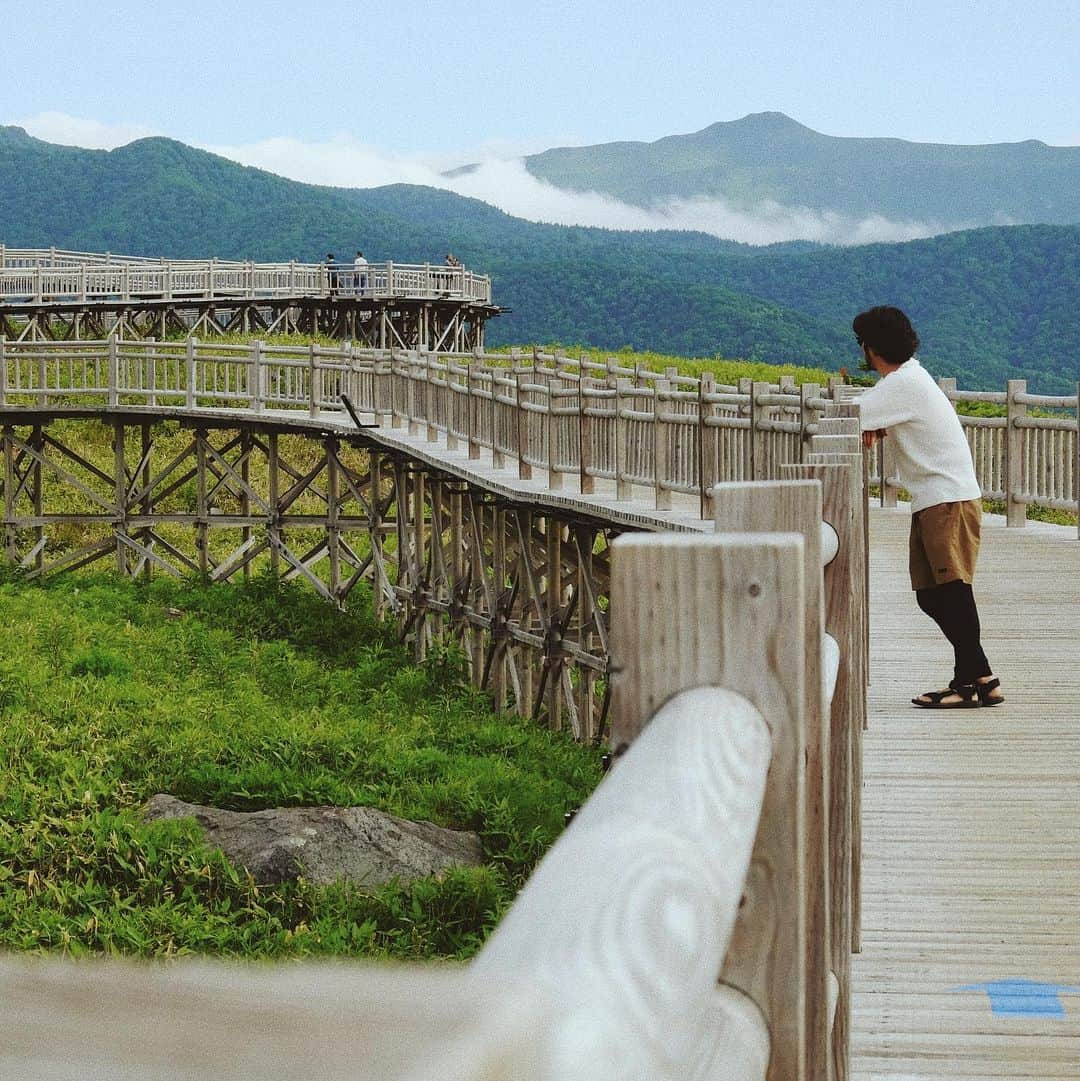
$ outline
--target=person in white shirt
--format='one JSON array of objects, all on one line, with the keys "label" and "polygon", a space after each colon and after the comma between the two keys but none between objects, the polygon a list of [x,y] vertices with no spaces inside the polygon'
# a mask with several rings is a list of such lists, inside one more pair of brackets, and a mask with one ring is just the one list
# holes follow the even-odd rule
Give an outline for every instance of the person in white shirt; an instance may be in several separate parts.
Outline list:
[{"label": "person in white shirt", "polygon": [[981,531],[981,492],[965,435],[951,403],[915,355],[920,342],[907,316],[899,308],[882,306],[860,313],[851,324],[864,356],[863,369],[876,371],[881,379],[858,398],[863,446],[870,448],[881,438],[891,439],[900,479],[913,498],[908,568],[918,604],[938,625],[954,649],[954,675],[947,688],[918,695],[910,701],[922,708],[968,708],[1002,703],[1005,697],[981,646],[979,617],[972,589]]},{"label": "person in white shirt", "polygon": [[361,251],[357,250],[354,262],[354,287],[358,295],[363,295],[366,290],[367,284],[367,270],[368,262]]}]

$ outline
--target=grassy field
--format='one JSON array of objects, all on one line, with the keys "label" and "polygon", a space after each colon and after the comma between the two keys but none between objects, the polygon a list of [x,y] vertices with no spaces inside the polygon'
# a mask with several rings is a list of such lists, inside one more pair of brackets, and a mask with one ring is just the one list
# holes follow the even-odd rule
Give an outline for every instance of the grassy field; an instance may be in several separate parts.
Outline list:
[{"label": "grassy field", "polygon": [[[32,951],[150,955],[199,953],[256,958],[311,955],[465,957],[475,951],[563,824],[563,814],[583,801],[599,779],[598,752],[516,718],[492,716],[482,697],[464,687],[453,654],[417,669],[365,604],[350,614],[338,613],[305,590],[263,579],[238,587],[72,575],[37,586],[8,574],[0,586],[5,642],[0,665],[0,947]],[[283,805],[370,805],[401,816],[480,832],[488,864],[408,886],[389,886],[369,895],[344,885],[318,887],[303,881],[261,889],[202,842],[189,822],[142,823],[140,805],[159,790],[190,801],[243,810]]]}]

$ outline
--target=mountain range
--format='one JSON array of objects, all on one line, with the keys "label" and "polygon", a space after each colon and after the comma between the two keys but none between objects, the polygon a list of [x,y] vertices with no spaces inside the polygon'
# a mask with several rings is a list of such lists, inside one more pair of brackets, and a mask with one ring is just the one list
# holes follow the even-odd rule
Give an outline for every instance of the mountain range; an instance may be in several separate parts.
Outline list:
[{"label": "mountain range", "polygon": [[888,138],[841,138],[821,134],[778,112],[766,112],[712,125],[696,133],[670,136],[653,142],[615,142],[592,146],[551,149],[524,159],[531,174],[564,190],[601,192],[633,205],[654,208],[679,200],[720,198],[737,209],[748,210],[765,202],[861,219],[871,216],[951,227],[1008,224],[1080,224],[1080,147],[1055,147],[1033,140],[1016,143],[966,146],[918,143]]},{"label": "mountain range", "polygon": [[109,152],[42,143],[19,128],[0,128],[0,242],[17,247],[57,247],[163,256],[316,261],[332,250],[347,258],[360,247],[371,260],[439,261],[452,249],[472,270],[492,274],[496,301],[512,310],[488,324],[490,344],[562,343],[611,350],[624,346],[697,356],[719,355],[838,368],[858,360],[849,326],[854,312],[876,303],[896,303],[910,312],[923,338],[922,358],[933,371],[958,377],[962,386],[999,388],[1007,377],[1029,378],[1032,389],[1064,393],[1080,378],[1080,324],[1074,313],[1080,290],[1080,225],[1049,224],[980,228],[907,243],[838,248],[799,242],[759,248],[689,232],[630,232],[532,223],[441,189],[402,185],[370,189],[327,188],[295,182],[162,138],[143,139]]}]

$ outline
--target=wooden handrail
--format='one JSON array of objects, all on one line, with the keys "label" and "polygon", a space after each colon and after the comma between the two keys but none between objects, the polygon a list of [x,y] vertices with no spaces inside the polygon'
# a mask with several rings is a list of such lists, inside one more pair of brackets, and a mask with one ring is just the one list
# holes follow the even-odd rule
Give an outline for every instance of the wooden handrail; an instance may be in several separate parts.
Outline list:
[{"label": "wooden handrail", "polygon": [[368,299],[417,298],[462,300],[490,304],[492,299],[490,278],[464,269],[388,262],[369,264],[360,273],[349,263],[329,267],[325,264],[229,262],[220,260],[152,260],[114,257],[92,259],[51,257],[45,252],[37,259],[8,249],[0,266],[0,303],[90,303],[115,299],[132,300],[142,298],[185,299],[236,298],[269,299],[310,295]]}]

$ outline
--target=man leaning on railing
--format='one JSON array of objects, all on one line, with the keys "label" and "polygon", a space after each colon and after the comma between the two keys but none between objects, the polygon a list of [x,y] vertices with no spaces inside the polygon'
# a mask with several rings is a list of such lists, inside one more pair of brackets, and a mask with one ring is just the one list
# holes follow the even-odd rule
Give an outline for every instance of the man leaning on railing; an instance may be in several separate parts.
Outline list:
[{"label": "man leaning on railing", "polygon": [[912,518],[909,549],[910,579],[919,607],[935,621],[954,649],[954,677],[944,690],[924,692],[910,700],[921,708],[965,708],[998,704],[1005,700],[980,643],[980,623],[972,586],[981,535],[981,490],[960,421],[948,398],[914,355],[920,341],[907,316],[899,308],[882,306],[858,314],[853,321],[854,334],[864,356],[863,369],[877,372],[881,380],[859,397],[863,446],[870,449],[882,436],[892,439],[901,480],[912,495]]}]

